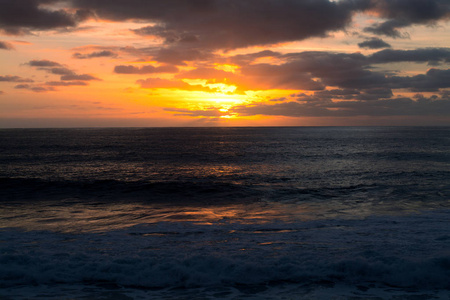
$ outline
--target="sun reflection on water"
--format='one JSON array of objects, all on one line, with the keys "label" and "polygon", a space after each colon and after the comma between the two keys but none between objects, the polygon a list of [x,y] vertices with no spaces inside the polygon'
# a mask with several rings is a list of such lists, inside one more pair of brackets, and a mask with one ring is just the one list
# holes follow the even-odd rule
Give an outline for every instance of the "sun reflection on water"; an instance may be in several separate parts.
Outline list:
[{"label": "sun reflection on water", "polygon": [[290,219],[307,220],[306,211],[303,207],[297,205],[292,207],[281,204],[273,204],[269,205],[260,203],[215,205],[190,205],[186,206],[169,204],[121,203],[77,203],[68,200],[58,203],[43,201],[39,203],[5,206],[0,207],[0,213],[3,217],[0,221],[0,228],[19,228],[25,230],[47,230],[61,232],[100,232],[121,229],[141,224],[153,224],[163,222],[193,222],[198,224],[235,223],[247,224],[254,223],[265,223],[280,220],[288,221]]}]

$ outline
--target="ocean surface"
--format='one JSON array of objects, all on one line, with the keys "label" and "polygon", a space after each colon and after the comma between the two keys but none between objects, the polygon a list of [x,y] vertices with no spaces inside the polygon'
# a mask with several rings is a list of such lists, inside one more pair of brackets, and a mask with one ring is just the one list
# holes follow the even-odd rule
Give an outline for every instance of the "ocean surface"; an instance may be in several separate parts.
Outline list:
[{"label": "ocean surface", "polygon": [[269,127],[265,128],[120,128],[98,129],[0,129],[0,299],[450,299],[450,127]]}]

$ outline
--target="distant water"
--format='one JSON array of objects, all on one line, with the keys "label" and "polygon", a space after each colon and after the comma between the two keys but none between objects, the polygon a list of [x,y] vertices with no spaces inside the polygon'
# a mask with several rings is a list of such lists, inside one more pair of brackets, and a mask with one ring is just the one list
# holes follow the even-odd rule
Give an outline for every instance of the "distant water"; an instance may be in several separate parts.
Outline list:
[{"label": "distant water", "polygon": [[146,299],[150,297],[170,299],[270,299],[276,298],[297,299],[368,299],[448,299],[450,292],[450,127],[292,127],[286,128],[190,128],[62,129],[0,129],[0,299],[44,298],[49,299]]}]

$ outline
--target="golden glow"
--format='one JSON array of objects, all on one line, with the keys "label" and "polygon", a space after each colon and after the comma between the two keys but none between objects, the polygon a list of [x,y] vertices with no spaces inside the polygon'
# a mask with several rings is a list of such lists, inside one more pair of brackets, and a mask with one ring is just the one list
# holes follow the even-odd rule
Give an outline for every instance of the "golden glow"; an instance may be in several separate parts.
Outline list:
[{"label": "golden glow", "polygon": [[236,89],[237,87],[233,85],[229,85],[221,83],[216,83],[212,84],[208,84],[204,85],[207,86],[220,92],[221,93],[233,93]]},{"label": "golden glow", "polygon": [[215,64],[215,69],[220,70],[227,72],[236,73],[236,70],[239,69],[239,66],[235,65],[225,64]]},{"label": "golden glow", "polygon": [[206,86],[207,82],[207,80],[205,79],[182,79],[182,81],[187,83],[191,85],[197,85]]}]

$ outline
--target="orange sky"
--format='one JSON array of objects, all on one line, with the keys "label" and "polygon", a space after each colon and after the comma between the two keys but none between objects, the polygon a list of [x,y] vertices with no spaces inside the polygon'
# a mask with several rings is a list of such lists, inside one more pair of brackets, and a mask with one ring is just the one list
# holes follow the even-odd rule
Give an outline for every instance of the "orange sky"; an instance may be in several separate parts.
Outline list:
[{"label": "orange sky", "polygon": [[450,47],[449,5],[445,1],[431,0],[425,5],[417,1],[327,1],[220,1],[206,0],[189,2],[177,0],[143,2],[134,0],[126,1],[51,1],[31,0],[21,1],[7,0],[0,16],[0,127],[160,126],[300,126],[333,125],[450,125]]}]

